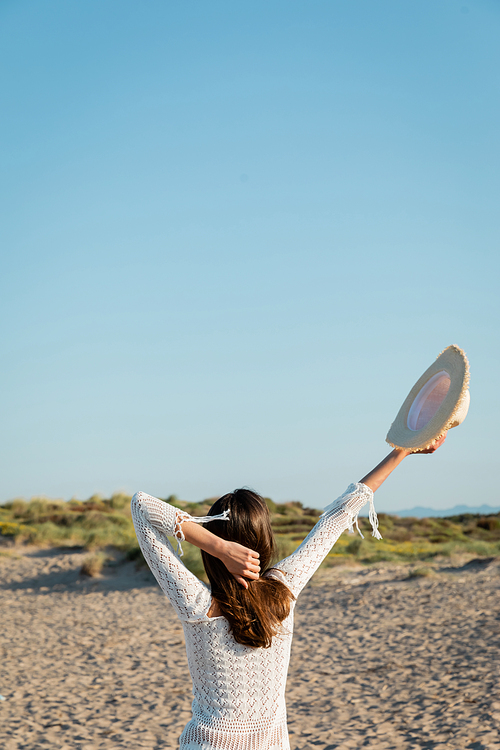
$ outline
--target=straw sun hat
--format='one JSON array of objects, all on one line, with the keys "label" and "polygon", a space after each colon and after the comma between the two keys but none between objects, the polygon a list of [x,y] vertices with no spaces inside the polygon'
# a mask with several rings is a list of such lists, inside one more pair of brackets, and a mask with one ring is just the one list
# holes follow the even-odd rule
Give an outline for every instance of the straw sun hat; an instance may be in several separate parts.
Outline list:
[{"label": "straw sun hat", "polygon": [[457,346],[448,346],[416,382],[406,398],[389,430],[386,440],[392,446],[406,449],[413,452],[426,449],[449,429],[458,425],[464,420],[468,410],[470,398],[468,389],[469,377],[469,363],[464,351]]}]

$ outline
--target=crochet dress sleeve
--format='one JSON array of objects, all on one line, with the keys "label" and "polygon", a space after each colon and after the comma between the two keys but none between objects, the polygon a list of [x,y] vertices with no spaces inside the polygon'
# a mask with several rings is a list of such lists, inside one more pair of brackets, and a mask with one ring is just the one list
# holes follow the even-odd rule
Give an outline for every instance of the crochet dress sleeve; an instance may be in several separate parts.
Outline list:
[{"label": "crochet dress sleeve", "polygon": [[378,529],[378,523],[373,503],[373,491],[363,483],[351,484],[343,494],[327,507],[318,522],[296,550],[292,554],[275,565],[270,574],[285,583],[291,591],[297,597],[333,546],[343,531],[348,529],[352,530],[354,522],[359,531],[357,520],[359,512],[366,502],[370,502],[370,518],[374,537],[381,538]]},{"label": "crochet dress sleeve", "polygon": [[193,574],[185,567],[174,550],[167,536],[177,537],[179,544],[184,538],[181,527],[183,522],[191,520],[190,515],[160,500],[142,492],[138,492],[133,496],[131,504],[132,516],[136,534],[143,554],[162,591],[166,594],[181,620],[185,621],[196,620],[206,613],[211,600],[210,590]]}]

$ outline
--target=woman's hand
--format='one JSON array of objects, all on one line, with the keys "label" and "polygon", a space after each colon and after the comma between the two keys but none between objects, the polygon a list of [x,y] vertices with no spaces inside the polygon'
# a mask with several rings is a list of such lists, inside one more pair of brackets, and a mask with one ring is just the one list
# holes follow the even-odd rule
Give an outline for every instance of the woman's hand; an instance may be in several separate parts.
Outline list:
[{"label": "woman's hand", "polygon": [[228,570],[234,577],[244,588],[248,588],[248,583],[246,579],[258,580],[260,570],[259,559],[259,553],[249,549],[235,542],[226,541],[221,552],[217,555]]},{"label": "woman's hand", "polygon": [[[363,483],[375,492],[404,458],[411,454],[412,452],[407,449],[395,448],[379,465],[359,481]],[[431,447],[420,451],[414,451],[413,453],[420,454],[427,454],[434,453],[443,443],[446,437],[446,432],[433,443]]]},{"label": "woman's hand", "polygon": [[413,452],[416,454],[430,454],[435,452],[444,442],[446,438],[447,433],[445,432],[442,436],[435,440],[429,448]]},{"label": "woman's hand", "polygon": [[216,557],[222,561],[228,570],[244,588],[248,588],[247,579],[255,580],[259,578],[260,567],[259,562],[259,553],[249,549],[235,542],[225,540],[215,535],[207,529],[192,521],[185,521],[182,526],[185,539],[214,557]]}]

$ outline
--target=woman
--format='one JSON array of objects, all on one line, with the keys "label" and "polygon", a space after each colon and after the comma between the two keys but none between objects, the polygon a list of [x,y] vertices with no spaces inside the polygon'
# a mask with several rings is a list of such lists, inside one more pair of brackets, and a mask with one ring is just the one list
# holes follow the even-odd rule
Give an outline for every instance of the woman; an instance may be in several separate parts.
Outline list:
[{"label": "woman", "polygon": [[[132,514],[139,543],[150,568],[181,619],[184,630],[189,667],[193,683],[193,716],[180,737],[180,750],[288,750],[289,744],[286,724],[285,687],[293,629],[293,612],[296,599],[342,532],[352,526],[365,503],[370,502],[370,518],[374,536],[380,538],[372,495],[409,452],[396,448],[375,469],[328,506],[316,525],[294,553],[271,567],[274,543],[267,507],[260,496],[248,490],[238,490],[219,499],[211,509],[209,518],[193,520],[188,514],[144,493],[137,493],[132,500]],[[204,585],[182,564],[167,539],[167,534],[200,547],[211,589]],[[445,439],[444,434],[433,446],[421,453],[433,453]],[[210,530],[197,524],[210,518]]]}]

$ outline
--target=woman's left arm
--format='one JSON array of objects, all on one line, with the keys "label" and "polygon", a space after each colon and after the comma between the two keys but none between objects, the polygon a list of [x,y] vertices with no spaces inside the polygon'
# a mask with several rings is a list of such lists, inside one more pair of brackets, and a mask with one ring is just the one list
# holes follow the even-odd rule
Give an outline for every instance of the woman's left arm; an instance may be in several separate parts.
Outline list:
[{"label": "woman's left arm", "polygon": [[[409,451],[397,448],[393,451],[358,483],[350,485],[345,493],[327,507],[316,525],[295,551],[288,557],[278,563],[274,568],[281,573],[280,578],[291,590],[296,598],[335,543],[343,531],[356,525],[359,512],[366,503],[370,501],[370,510],[369,517],[375,538],[381,538],[378,529],[378,521],[373,504],[373,494],[407,455]],[[434,453],[445,440],[446,434],[435,442],[431,448],[415,453]]]},{"label": "woman's left arm", "polygon": [[298,596],[342,533],[347,529],[352,528],[362,507],[373,498],[373,492],[367,485],[360,483],[350,485],[344,493],[326,508],[318,522],[294,552],[274,566],[271,575],[283,581],[296,597]]},{"label": "woman's left arm", "polygon": [[[395,448],[390,454],[360,481],[375,492],[404,458],[412,453],[408,450],[400,448]],[[432,454],[445,442],[447,432],[445,433],[433,443],[431,447],[420,451],[415,451],[415,455],[424,454]]]}]

